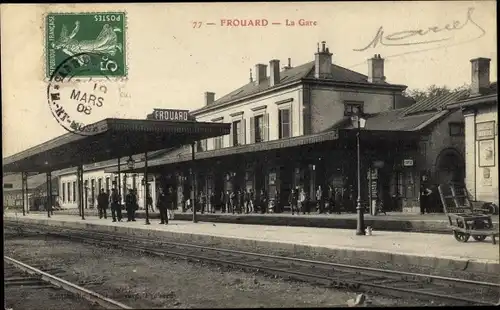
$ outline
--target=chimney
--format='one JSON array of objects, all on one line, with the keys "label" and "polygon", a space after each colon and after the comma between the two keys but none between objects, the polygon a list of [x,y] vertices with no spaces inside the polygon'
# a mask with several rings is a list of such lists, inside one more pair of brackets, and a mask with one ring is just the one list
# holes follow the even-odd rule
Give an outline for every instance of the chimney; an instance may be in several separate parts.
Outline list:
[{"label": "chimney", "polygon": [[266,79],[267,75],[267,65],[261,64],[256,64],[255,72],[256,76],[256,84],[258,85],[264,81]]},{"label": "chimney", "polygon": [[490,63],[491,59],[487,58],[478,58],[470,60],[472,67],[471,90],[470,96],[478,96],[484,94],[486,94],[489,89],[490,85]]},{"label": "chimney", "polygon": [[271,87],[276,85],[280,83],[280,61],[276,59],[274,59],[270,61],[270,85]]},{"label": "chimney", "polygon": [[381,83],[385,82],[384,69],[384,60],[385,59],[381,58],[380,54],[375,54],[373,58],[369,59],[368,60],[368,82],[373,83]]},{"label": "chimney", "polygon": [[283,68],[285,70],[291,69],[292,68],[291,63],[291,58],[288,58],[288,65]]},{"label": "chimney", "polygon": [[253,81],[252,70],[250,67],[250,83],[254,82]]},{"label": "chimney", "polygon": [[205,105],[207,106],[213,104],[215,100],[215,93],[211,92],[205,92]]},{"label": "chimney", "polygon": [[332,55],[329,51],[329,50],[326,46],[326,42],[322,40],[322,47],[320,51],[318,43],[318,50],[316,54],[315,52],[315,78],[323,78],[328,77],[331,75],[332,71]]}]

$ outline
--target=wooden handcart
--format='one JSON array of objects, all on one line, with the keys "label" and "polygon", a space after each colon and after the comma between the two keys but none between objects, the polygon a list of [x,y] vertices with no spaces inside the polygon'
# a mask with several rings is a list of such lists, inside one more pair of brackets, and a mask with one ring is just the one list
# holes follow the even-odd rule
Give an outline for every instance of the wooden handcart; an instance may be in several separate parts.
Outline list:
[{"label": "wooden handcart", "polygon": [[449,221],[449,226],[453,231],[455,239],[460,242],[467,242],[471,236],[477,241],[484,241],[486,237],[491,236],[494,245],[496,242],[495,238],[499,235],[492,222],[491,215],[484,214],[481,210],[474,209],[474,203],[469,197],[465,184],[453,183],[441,184],[438,188],[444,211]]}]

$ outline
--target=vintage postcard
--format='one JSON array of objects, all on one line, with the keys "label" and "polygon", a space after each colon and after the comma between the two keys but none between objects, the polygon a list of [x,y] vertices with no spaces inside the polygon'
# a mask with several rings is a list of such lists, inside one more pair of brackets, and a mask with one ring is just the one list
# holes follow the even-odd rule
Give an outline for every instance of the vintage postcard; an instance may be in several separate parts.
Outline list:
[{"label": "vintage postcard", "polygon": [[317,2],[4,4],[0,5],[3,185],[5,309],[181,308],[359,307],[499,305],[500,296],[498,155],[497,2],[485,1],[373,1]]}]

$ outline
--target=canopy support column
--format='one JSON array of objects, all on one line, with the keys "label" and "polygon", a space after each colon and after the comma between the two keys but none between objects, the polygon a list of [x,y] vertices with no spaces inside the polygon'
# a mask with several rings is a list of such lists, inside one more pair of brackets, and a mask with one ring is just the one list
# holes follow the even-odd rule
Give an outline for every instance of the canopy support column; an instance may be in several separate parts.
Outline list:
[{"label": "canopy support column", "polygon": [[[144,183],[145,197],[147,197],[149,181],[148,183],[148,170],[147,172],[148,166],[148,161],[147,152],[145,152],[144,155],[145,156],[144,163],[145,161],[144,170]],[[150,223],[149,219],[149,215],[147,203],[147,199],[144,199],[144,205],[146,213],[146,216],[145,225],[149,225]]]},{"label": "canopy support column", "polygon": [[29,214],[30,208],[29,200],[29,196],[28,179],[28,174],[26,171],[25,176],[26,183],[25,181],[26,191],[25,189],[26,193],[26,198],[27,210],[27,214]]},{"label": "canopy support column", "polygon": [[46,173],[46,203],[47,215],[49,219],[51,216],[51,199],[52,194],[51,191],[51,172],[49,171],[47,172]]},{"label": "canopy support column", "polygon": [[193,219],[193,223],[197,223],[196,204],[197,206],[196,199],[197,195],[196,182],[195,160],[195,142],[192,142],[191,145],[192,156],[191,163],[191,176],[192,192],[193,192],[192,201]]},{"label": "canopy support column", "polygon": [[121,209],[122,201],[121,182],[121,165],[120,161],[121,159],[122,158],[118,157],[118,182],[117,186],[119,199],[119,206]]},{"label": "canopy support column", "polygon": [[77,182],[79,199],[78,200],[78,205],[80,212],[80,213],[82,220],[85,220],[84,209],[84,205],[83,186],[83,165],[80,164],[77,169]]},{"label": "canopy support column", "polygon": [[27,215],[26,214],[25,207],[26,204],[25,203],[25,182],[27,182],[27,178],[25,173],[23,171],[22,174],[22,198],[23,216]]}]

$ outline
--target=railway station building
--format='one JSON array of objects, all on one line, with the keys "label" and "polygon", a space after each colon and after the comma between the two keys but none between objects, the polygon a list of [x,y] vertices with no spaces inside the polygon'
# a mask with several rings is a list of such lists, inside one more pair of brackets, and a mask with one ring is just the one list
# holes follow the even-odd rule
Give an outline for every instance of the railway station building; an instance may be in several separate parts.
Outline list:
[{"label": "railway station building", "polygon": [[[484,58],[479,58],[472,61],[472,82],[471,93],[469,97],[449,106],[450,110],[461,110],[465,119],[465,144],[466,148],[465,159],[466,168],[465,183],[474,200],[492,202],[499,205],[498,180],[498,95],[497,82],[490,83],[490,59]],[[474,74],[475,71],[482,74]]]},{"label": "railway station building", "polygon": [[[198,141],[196,149],[196,166],[192,167],[190,146],[160,151],[148,157],[148,172],[153,176],[149,179],[153,200],[158,187],[172,186],[177,190],[179,209],[184,197],[193,195],[188,176],[192,168],[196,171],[196,191],[219,196],[224,191],[252,189],[256,191],[265,190],[271,199],[280,201],[286,207],[290,189],[302,186],[314,204],[316,189],[320,184],[324,190],[329,185],[343,190],[343,195],[351,195],[353,208],[357,194],[357,156],[356,133],[360,130],[361,170],[361,197],[363,202],[370,205],[377,199],[383,202],[385,210],[415,213],[420,212],[418,196],[421,177],[426,174],[434,184],[455,180],[463,180],[465,176],[465,125],[461,110],[445,108],[449,105],[469,97],[467,90],[415,102],[404,96],[405,85],[389,83],[384,74],[384,59],[378,54],[368,60],[368,75],[338,66],[324,41],[314,53],[314,61],[293,67],[290,60],[282,69],[279,60],[270,60],[269,65],[257,63],[246,84],[217,99],[213,92],[205,92],[203,106],[189,113],[196,121],[230,123],[231,131],[229,135]],[[118,171],[116,160],[103,165],[98,164],[93,168],[85,166],[85,177],[89,176],[90,189],[106,188],[107,179],[114,180]],[[126,158],[122,158],[120,168],[124,185],[122,189],[135,187],[139,189],[139,198],[144,199],[144,183],[141,173],[144,165],[140,158],[135,158],[134,168],[126,167]],[[350,119],[358,110],[366,120],[364,128],[358,129]],[[73,172],[69,169],[67,174],[61,174],[60,183],[70,191]]]}]

